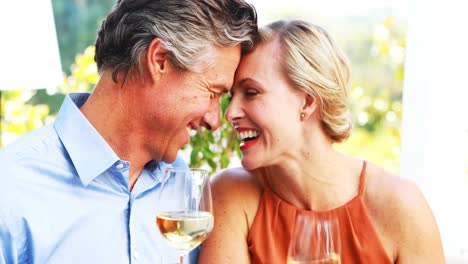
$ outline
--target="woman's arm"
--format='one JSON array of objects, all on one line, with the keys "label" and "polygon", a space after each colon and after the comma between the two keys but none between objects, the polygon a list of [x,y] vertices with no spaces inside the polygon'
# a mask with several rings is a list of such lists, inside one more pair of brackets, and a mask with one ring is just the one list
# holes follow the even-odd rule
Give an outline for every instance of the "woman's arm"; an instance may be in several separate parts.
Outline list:
[{"label": "woman's arm", "polygon": [[239,264],[246,263],[250,263],[247,241],[248,232],[256,213],[261,194],[261,190],[260,186],[254,177],[248,172],[242,169],[230,169],[222,172],[218,175],[214,177],[211,183],[213,199],[214,223],[214,228],[206,241],[202,244],[201,251],[199,258],[199,263],[207,264],[214,263],[218,264],[221,263],[225,264],[234,263]]},{"label": "woman's arm", "polygon": [[396,263],[401,264],[415,264],[419,263],[430,264],[432,263],[437,264],[445,263],[442,244],[440,234],[434,217],[429,206],[419,188],[413,183],[407,181],[399,186],[394,197],[396,208],[395,212],[400,221],[399,232],[400,236],[397,242],[397,259]]}]

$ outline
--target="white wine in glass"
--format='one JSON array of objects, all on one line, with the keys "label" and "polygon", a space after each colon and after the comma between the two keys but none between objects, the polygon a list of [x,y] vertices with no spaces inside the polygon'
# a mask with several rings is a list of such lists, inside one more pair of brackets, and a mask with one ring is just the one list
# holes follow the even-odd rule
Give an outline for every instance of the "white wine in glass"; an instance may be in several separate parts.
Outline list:
[{"label": "white wine in glass", "polygon": [[341,264],[341,246],[339,225],[339,221],[333,213],[316,213],[304,211],[305,212],[299,212],[296,217],[294,229],[289,247],[287,261],[288,264]]},{"label": "white wine in glass", "polygon": [[207,237],[213,228],[214,221],[212,211],[211,191],[209,181],[208,171],[200,169],[191,169],[167,168],[165,174],[162,187],[161,192],[166,197],[171,197],[172,203],[171,207],[159,212],[156,218],[156,223],[160,232],[168,242],[168,244],[179,252],[180,257],[177,262],[183,263],[183,257],[202,243]]},{"label": "white wine in glass", "polygon": [[157,219],[157,224],[160,231],[172,247],[181,251],[190,251],[203,242],[211,231],[213,227],[213,215],[208,212],[192,212],[176,211],[174,212],[166,212],[158,214]]}]

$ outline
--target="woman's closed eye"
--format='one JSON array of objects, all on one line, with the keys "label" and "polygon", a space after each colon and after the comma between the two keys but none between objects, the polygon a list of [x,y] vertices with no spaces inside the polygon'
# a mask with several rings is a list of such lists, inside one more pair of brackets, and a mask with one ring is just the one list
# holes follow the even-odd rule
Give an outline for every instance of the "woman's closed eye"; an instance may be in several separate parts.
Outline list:
[{"label": "woman's closed eye", "polygon": [[246,88],[244,92],[245,96],[249,97],[253,97],[257,95],[259,94],[257,93],[259,93],[257,89],[251,88]]},{"label": "woman's closed eye", "polygon": [[[251,99],[259,94],[259,92],[257,89],[253,88],[246,88],[242,90],[237,92],[239,92],[239,95],[243,95],[241,96],[248,98],[246,99]],[[229,97],[228,95],[227,99],[230,104],[231,102],[235,96],[236,95],[238,95],[238,93],[233,91],[234,90],[233,88],[230,92]]]}]

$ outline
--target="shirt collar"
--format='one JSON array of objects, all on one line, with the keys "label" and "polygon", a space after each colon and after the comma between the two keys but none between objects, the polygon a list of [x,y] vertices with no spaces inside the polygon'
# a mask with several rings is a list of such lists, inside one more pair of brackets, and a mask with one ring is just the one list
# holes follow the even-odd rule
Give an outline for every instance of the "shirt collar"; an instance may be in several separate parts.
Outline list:
[{"label": "shirt collar", "polygon": [[[145,168],[149,173],[149,174],[156,182],[156,184],[168,179],[164,179],[165,173],[167,168],[174,168],[172,167],[181,168],[188,168],[187,164],[184,161],[180,155],[178,155],[176,159],[173,163],[158,162],[154,160],[152,160],[146,164]],[[147,184],[154,184],[153,180],[152,182],[147,182]],[[137,181],[141,181],[140,177]]]},{"label": "shirt collar", "polygon": [[90,93],[74,93],[66,96],[60,110],[54,123],[54,127],[65,148],[68,153],[73,164],[83,185],[86,186],[95,178],[105,171],[120,159],[112,149],[82,113],[79,109],[89,97]]}]

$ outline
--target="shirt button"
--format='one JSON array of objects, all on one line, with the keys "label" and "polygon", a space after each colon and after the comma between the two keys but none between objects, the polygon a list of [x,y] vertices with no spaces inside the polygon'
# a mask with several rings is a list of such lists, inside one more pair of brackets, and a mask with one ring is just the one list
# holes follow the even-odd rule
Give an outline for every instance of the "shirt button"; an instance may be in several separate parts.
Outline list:
[{"label": "shirt button", "polygon": [[121,163],[120,163],[116,165],[116,169],[118,169],[119,170],[124,168],[124,165]]}]

